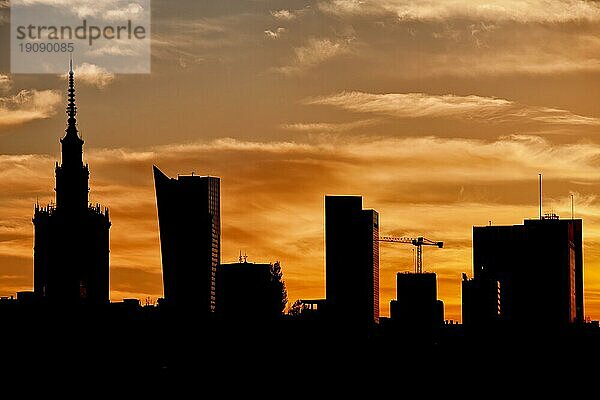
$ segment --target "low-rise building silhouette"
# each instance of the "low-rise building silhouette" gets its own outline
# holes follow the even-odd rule
[[[255,263],[240,260],[240,262],[220,265],[217,269],[216,282],[216,313],[218,317],[229,320],[241,320],[256,319],[261,320],[278,318],[281,314],[282,292],[277,283],[273,264]]]
[[[441,326],[444,320],[443,302],[437,298],[437,277],[435,273],[405,273],[397,273],[397,293],[396,300],[392,300],[390,306],[390,319],[404,330],[409,331],[430,331]]]

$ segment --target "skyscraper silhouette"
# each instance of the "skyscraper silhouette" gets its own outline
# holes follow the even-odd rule
[[[473,257],[474,280],[463,280],[464,303],[463,308],[467,314],[466,323],[486,324],[496,320],[519,325],[541,324],[555,327],[583,321],[583,278],[582,223],[580,219],[560,219],[555,215],[538,220],[526,220],[523,225],[473,227]]]
[[[343,322],[368,326],[378,322],[379,314],[379,222],[378,213],[374,210],[362,210],[362,196],[325,196],[325,234],[326,256],[326,304],[328,315],[332,318]]]
[[[109,303],[109,231],[110,225],[108,209],[102,210],[99,204],[93,205],[88,204],[88,192],[89,170],[88,165],[83,163],[83,141],[78,133],[76,119],[77,108],[75,102],[74,74],[71,63],[68,79],[67,127],[65,136],[61,139],[62,151],[61,164],[56,163],[56,203],[42,207],[36,204],[33,221],[35,228],[34,263],[34,291],[37,298],[65,305]]]
[[[213,312],[215,307],[215,282],[216,268],[220,261],[220,181],[219,177],[180,176],[176,179],[167,177],[158,167],[153,166],[158,213],[162,260],[164,293],[166,304],[181,308],[193,306],[205,313]]]

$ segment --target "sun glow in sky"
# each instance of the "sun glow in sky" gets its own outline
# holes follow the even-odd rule
[[[169,175],[192,173],[222,177],[222,262],[235,261],[242,250],[255,262],[281,261],[291,299],[324,297],[324,194],[363,194],[364,207],[379,210],[382,236],[423,236],[445,242],[444,249],[424,248],[424,269],[438,273],[439,296],[446,304],[446,319],[460,319],[460,273],[472,273],[472,225],[518,224],[537,215],[537,176],[544,172],[544,209],[570,218],[570,200],[573,193],[576,217],[583,218],[586,315],[600,320],[600,120],[600,2],[576,0],[487,0],[416,1],[402,0],[240,1],[152,1],[152,73],[148,75],[114,75],[90,63],[76,66],[78,122],[91,172],[91,200],[111,208],[111,299],[161,297],[162,289],[159,242],[151,165],[156,164]],[[33,204],[53,201],[54,167],[65,126],[66,84],[63,76],[10,74],[7,1],[0,1],[0,296],[33,288]],[[395,296],[395,272],[413,269],[412,246],[381,243],[381,315],[388,315],[389,300]]]

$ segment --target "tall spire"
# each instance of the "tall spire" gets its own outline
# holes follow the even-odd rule
[[[67,103],[66,113],[68,117],[66,132],[65,136],[60,140],[62,144],[62,165],[68,165],[70,164],[78,166],[82,164],[83,141],[79,135],[76,122],[76,117],[77,109],[75,101],[74,73],[73,68],[73,61],[71,56],[69,62],[68,85],[68,105]]]
[[[77,136],[76,118],[77,108],[75,102],[74,74],[73,67],[73,60],[71,54],[69,64],[68,92],[68,102],[67,111],[68,119],[67,136],[70,133],[75,133]]]

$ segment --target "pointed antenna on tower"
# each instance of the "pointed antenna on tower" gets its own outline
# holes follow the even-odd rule
[[[540,172],[539,177],[539,218],[541,221],[542,217],[542,175]]]

